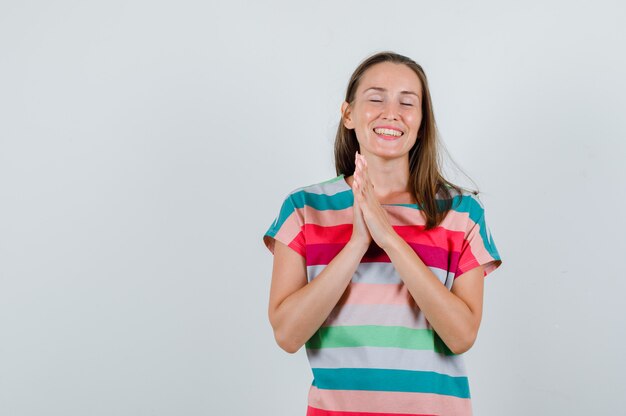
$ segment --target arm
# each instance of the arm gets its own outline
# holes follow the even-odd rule
[[[307,283],[306,266],[305,258],[281,242],[276,241],[275,245],[274,260],[268,315],[278,345],[287,352],[294,353],[300,349],[322,325],[342,296],[368,247],[367,245],[350,241],[333,259],[311,282]]]
[[[389,222],[387,215],[376,198],[368,173],[367,160],[361,156],[357,155],[355,175],[355,198],[362,207],[364,220],[373,239],[387,254],[416,303],[438,335],[453,353],[460,354],[469,350],[475,341],[480,323],[482,312],[484,273],[482,266],[476,267],[460,276],[456,276],[451,290],[447,289],[423,262],[411,247],[398,235]]]
[[[385,248],[383,247],[418,306],[439,336],[454,354],[461,354],[469,350],[474,343],[479,329],[482,313],[484,278],[482,266],[478,266],[457,277],[451,291],[447,289],[424,263],[415,252],[401,237],[396,234]]]

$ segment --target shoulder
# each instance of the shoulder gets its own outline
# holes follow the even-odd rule
[[[444,184],[439,190],[436,195],[436,199],[450,199],[462,201],[466,202],[474,198],[478,198],[478,195],[472,191],[465,188],[459,187],[458,188],[447,184]]]
[[[285,199],[296,208],[301,208],[312,209],[320,211],[344,209],[350,207],[353,203],[353,198],[350,186],[345,181],[343,174],[335,177],[296,188],[290,191]]]
[[[329,197],[337,195],[350,190],[349,186],[345,181],[343,175],[341,175],[318,182],[296,188],[292,190],[288,193],[288,196],[296,200],[306,200],[307,198],[311,198],[315,199],[321,197]]]
[[[451,209],[460,213],[466,214],[470,217],[480,217],[484,210],[484,206],[478,194],[464,188],[456,189],[451,186],[446,186],[447,193],[440,189],[437,195],[437,199],[444,200],[452,200]]]
[[[322,195],[332,195],[342,191],[348,189],[349,187],[345,181],[343,175],[340,175],[335,177],[318,182],[296,188],[291,191],[290,194],[291,195],[306,193]]]

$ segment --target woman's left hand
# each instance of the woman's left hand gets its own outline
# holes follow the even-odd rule
[[[356,166],[354,177],[354,195],[357,199],[366,224],[373,239],[379,247],[385,250],[387,246],[397,234],[389,222],[387,214],[375,196],[373,185],[370,180],[368,174],[367,162],[363,156],[357,153],[355,162]]]

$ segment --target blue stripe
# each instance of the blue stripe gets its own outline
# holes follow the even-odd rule
[[[451,376],[429,371],[419,371],[388,369],[348,368],[312,368],[314,378],[313,385],[320,389],[339,390],[354,390],[377,391],[433,393],[464,398],[470,398],[468,378],[463,376]]]
[[[293,203],[296,208],[302,208],[306,205],[320,211],[329,209],[338,210],[349,208],[353,205],[353,194],[351,190],[347,190],[331,195],[325,195],[307,192],[304,188],[291,194]],[[471,214],[476,213],[475,218],[471,218],[476,221],[480,218],[480,210],[482,209],[477,201],[470,196],[456,195],[452,197],[452,205],[453,209],[459,212],[468,212]],[[437,199],[436,201],[440,210],[445,207],[447,200]],[[386,204],[389,205],[394,205],[412,207],[421,210],[417,204]],[[478,204],[478,208],[474,207]]]

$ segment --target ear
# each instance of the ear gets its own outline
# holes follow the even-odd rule
[[[351,118],[351,110],[348,102],[344,101],[341,106],[342,121],[344,125],[347,129],[354,129],[354,124]]]

